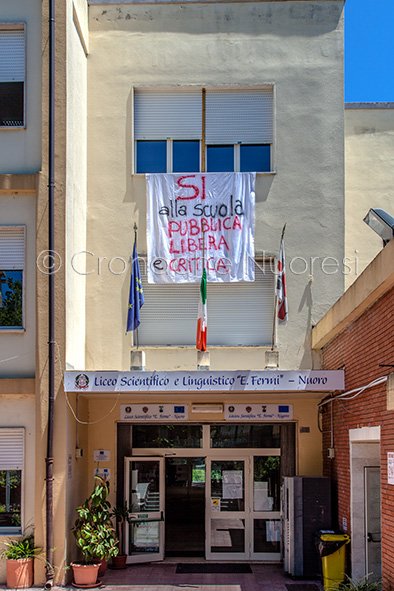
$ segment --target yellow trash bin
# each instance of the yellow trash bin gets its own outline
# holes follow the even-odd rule
[[[325,533],[321,533],[320,536],[319,550],[321,557],[322,563],[323,583],[325,591],[331,591],[338,588],[339,584],[345,580],[345,568],[346,546],[350,541],[350,536],[346,534]]]

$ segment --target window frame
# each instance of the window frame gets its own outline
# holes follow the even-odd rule
[[[270,145],[270,171],[265,171],[257,172],[258,175],[271,175],[276,174],[275,164],[276,144],[276,84],[273,82],[268,82],[264,84],[243,86],[241,87],[231,85],[209,86],[197,86],[201,93],[204,88],[206,91],[223,90],[231,90],[235,91],[250,90],[271,90],[272,94],[272,143],[267,143],[263,141],[256,143],[256,145]],[[135,92],[142,91],[165,91],[170,92],[195,89],[196,85],[171,86],[167,85],[163,86],[138,86],[136,85],[131,87],[131,119],[132,123],[131,136],[131,175],[143,175],[151,173],[137,172],[137,142],[142,140],[135,139]],[[178,141],[171,138],[156,137],[154,141],[166,141],[167,168],[166,174],[172,173],[172,145],[173,141]],[[240,172],[240,148],[241,144],[250,145],[254,142],[246,141],[226,145],[233,146],[234,152],[234,172]],[[189,138],[183,141],[199,141],[200,145],[200,173],[207,172],[202,170],[202,139]],[[204,150],[205,162],[207,162],[207,145],[216,145],[205,142]]]
[[[9,131],[22,130],[27,128],[27,124],[26,119],[27,115],[26,102],[27,69],[27,43],[26,26],[26,22],[22,21],[17,21],[13,22],[0,22],[0,36],[2,31],[12,30],[17,31],[23,31],[24,41],[24,69],[23,92],[23,109],[22,113],[23,117],[23,124],[19,126],[8,126],[0,125],[0,131]]]
[[[16,535],[20,535],[24,530],[24,511],[25,491],[26,451],[26,432],[25,427],[11,427],[1,426],[0,430],[4,430],[17,432],[21,433],[23,441],[22,456],[22,465],[20,469],[21,473],[21,484],[20,507],[20,526],[0,526],[0,536]],[[11,470],[8,468],[3,469],[0,463],[0,470],[7,471]]]
[[[0,325],[0,334],[7,333],[22,333],[26,331],[26,306],[25,302],[26,284],[26,231],[27,233],[26,225],[22,224],[0,224],[0,234],[3,227],[9,228],[20,229],[23,231],[23,253],[24,261],[23,259],[22,278],[22,326],[4,326]],[[17,271],[21,269],[13,269]],[[1,270],[1,262],[0,265],[0,272]]]

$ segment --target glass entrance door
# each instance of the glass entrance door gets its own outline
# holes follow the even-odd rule
[[[227,560],[280,560],[281,525],[280,514],[280,455],[261,456],[251,455],[246,457],[207,459],[206,511],[206,559]]]
[[[251,559],[279,561],[281,557],[281,533],[280,498],[280,455],[271,455],[269,456],[252,456],[251,461],[252,498],[250,510],[251,530]]]
[[[125,458],[125,497],[129,507],[130,521],[126,529],[126,545],[129,563],[154,561],[164,559],[164,459],[156,457],[142,457],[138,458]]]
[[[166,457],[165,462],[166,481],[165,492],[165,556],[175,556],[179,557],[193,556],[205,557],[205,457]]]
[[[247,461],[244,457],[234,459],[207,459],[206,519],[206,558],[219,560],[234,559],[248,559],[247,543],[249,530],[247,509],[249,502],[249,488],[246,484],[247,472]]]

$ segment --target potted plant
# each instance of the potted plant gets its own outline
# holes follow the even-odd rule
[[[345,580],[337,585],[332,586],[332,591],[382,591],[382,580],[373,580],[372,572],[369,574],[362,578],[358,580],[353,580],[349,577],[345,575]]]
[[[6,565],[6,571],[7,587],[12,588],[26,588],[33,586],[34,572],[34,566],[33,562],[35,557],[39,556],[43,549],[34,546],[34,539],[32,534],[18,539],[3,543],[5,547],[0,555],[7,560]]]
[[[117,569],[122,569],[126,568],[126,564],[127,556],[125,545],[125,527],[129,517],[129,513],[128,509],[127,502],[124,502],[124,504],[116,506],[112,509],[112,515],[115,519],[116,535],[118,540],[119,552],[120,553],[112,558],[112,568]]]
[[[111,520],[111,505],[107,499],[109,492],[109,483],[100,477],[96,476],[96,484],[93,491],[83,504],[76,509],[78,516],[72,530],[78,547],[84,559],[81,563],[75,562],[71,563],[75,585],[94,586],[97,582],[101,560],[105,562],[107,558],[116,556],[119,552],[118,543]]]

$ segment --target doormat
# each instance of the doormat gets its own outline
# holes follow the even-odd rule
[[[180,574],[212,574],[228,574],[251,573],[253,572],[249,564],[233,564],[211,563],[178,563],[176,569],[175,573]],[[315,591],[311,589],[310,591]]]
[[[320,591],[321,587],[319,585],[311,583],[295,583],[293,584],[285,584],[287,591]]]

